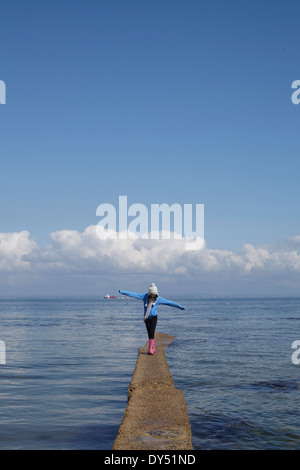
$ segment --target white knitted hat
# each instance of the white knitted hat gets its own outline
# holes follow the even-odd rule
[[[157,295],[158,295],[158,291],[157,287],[153,282],[149,288],[148,294]]]

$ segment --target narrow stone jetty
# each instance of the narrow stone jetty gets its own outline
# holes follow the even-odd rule
[[[128,402],[123,419],[113,446],[112,450],[189,450],[193,449],[191,441],[191,431],[183,392],[175,387],[173,380],[166,361],[164,349],[174,340],[173,336],[156,333],[155,337],[156,353],[152,356],[148,354],[148,341],[139,351],[136,365],[131,382],[128,388]]]

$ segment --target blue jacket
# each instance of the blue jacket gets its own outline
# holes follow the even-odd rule
[[[184,310],[186,309],[179,304],[175,302],[168,300],[165,299],[159,296],[158,297],[155,303],[151,308],[149,318],[151,318],[157,315],[157,307],[160,305],[166,305],[178,308]],[[148,293],[144,293],[138,294],[140,293],[131,292],[123,290],[119,290],[120,293],[128,296],[142,300],[143,300],[144,306],[144,314],[146,313],[148,297]]]

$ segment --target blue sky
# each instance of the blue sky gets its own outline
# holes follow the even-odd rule
[[[28,1],[12,0],[0,2],[0,79],[6,82],[8,103],[0,106],[1,203],[0,208],[0,232],[6,234],[28,232],[40,251],[53,243],[50,233],[67,230],[83,233],[88,226],[97,224],[96,207],[103,203],[117,204],[119,195],[127,195],[129,204],[142,203],[149,207],[153,203],[205,204],[205,243],[213,255],[219,250],[240,254],[244,244],[271,249],[281,253],[283,245],[297,254],[300,226],[298,213],[299,199],[299,157],[300,107],[291,103],[291,83],[300,78],[298,55],[300,4],[295,1],[268,2],[153,0]],[[261,279],[254,278],[240,286],[226,269],[203,284],[204,272],[198,270],[199,278],[192,289],[225,293],[277,293],[280,285],[284,294],[296,294],[299,288],[298,257],[273,284],[272,279],[262,286]],[[30,291],[32,284],[25,285],[18,272],[14,278],[14,268],[5,266],[3,280],[10,272],[11,280],[7,292]],[[94,282],[89,293],[96,293],[103,288],[112,288],[129,273],[124,271],[103,284]],[[171,282],[179,284],[184,292],[185,278],[183,274]],[[144,282],[152,281],[156,273],[154,268]],[[42,280],[38,288],[43,294],[48,291]],[[166,276],[160,280],[167,288],[169,284]],[[133,285],[136,280],[132,271],[130,279]],[[43,276],[31,266],[40,280]],[[292,268],[293,283],[288,277]]]

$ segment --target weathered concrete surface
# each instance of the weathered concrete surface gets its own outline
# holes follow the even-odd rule
[[[117,450],[188,450],[193,449],[191,441],[191,431],[184,398],[182,391],[176,388],[166,362],[164,348],[172,342],[174,337],[157,333],[155,334],[156,353],[152,356],[148,355],[148,343],[143,347],[139,349],[138,358],[131,382],[128,388],[128,402],[120,428],[112,449]]]

